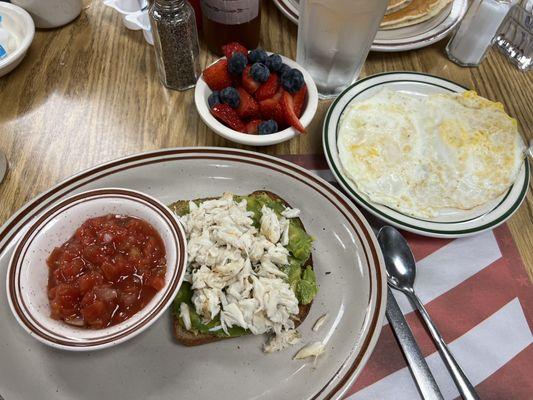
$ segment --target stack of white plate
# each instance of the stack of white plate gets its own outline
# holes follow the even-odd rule
[[[388,52],[406,51],[421,48],[432,44],[446,37],[461,20],[465,14],[468,4],[468,0],[453,0],[439,15],[431,19],[412,26],[388,30],[379,30],[371,48],[373,51]],[[298,18],[299,0],[274,0],[274,2],[284,15],[288,17],[294,23],[298,24]]]

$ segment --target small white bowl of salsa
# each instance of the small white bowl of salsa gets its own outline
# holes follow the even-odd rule
[[[148,195],[131,190],[110,188],[89,191],[74,195],[49,208],[33,222],[16,247],[10,262],[6,282],[9,305],[16,319],[27,332],[38,340],[50,346],[66,350],[81,351],[101,349],[123,342],[139,334],[153,324],[171,304],[183,280],[187,259],[185,234],[175,215],[163,204]]]

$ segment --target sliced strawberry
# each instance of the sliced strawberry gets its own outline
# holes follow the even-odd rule
[[[304,104],[306,99],[307,89],[306,85],[304,84],[300,90],[292,95],[294,100],[294,107],[295,113],[298,118],[300,118],[303,112]]]
[[[268,99],[263,100],[259,102],[260,109],[262,118],[266,120],[270,119],[274,119],[278,124],[278,126],[285,125],[285,117],[281,103],[281,99],[283,91],[281,88],[275,95]]]
[[[258,127],[259,125],[262,121],[258,119],[257,119],[249,121],[246,125],[246,133],[251,134],[257,134],[258,132]]]
[[[216,104],[211,110],[212,114],[218,119],[222,122],[228,127],[234,130],[241,132],[245,132],[246,127],[239,117],[236,111],[227,104]]]
[[[237,75],[234,75],[230,74],[232,83],[232,85],[230,86],[237,87],[241,86],[241,76]]]
[[[247,92],[252,95],[255,93],[260,86],[260,83],[254,80],[249,73],[252,66],[248,65],[245,69],[242,74],[242,85]]]
[[[203,71],[203,78],[211,90],[221,90],[227,87],[232,85],[232,80],[230,75],[227,69],[227,60],[223,59],[210,66]]]
[[[254,97],[259,101],[267,99],[275,95],[278,90],[279,86],[279,79],[277,73],[271,73],[267,81],[260,86],[254,94]]]
[[[240,97],[240,102],[239,106],[236,110],[240,118],[247,119],[251,119],[258,118],[260,115],[259,110],[259,106],[255,99],[242,87],[238,87],[237,89],[239,93]]]
[[[291,94],[284,90],[283,91],[280,102],[284,113],[285,121],[301,133],[305,133],[305,129],[296,115],[294,103],[294,100]]]
[[[243,54],[247,57],[248,55],[248,49],[239,43],[235,42],[231,42],[222,46],[222,50],[225,56],[228,60],[230,59],[234,52],[239,52]]]

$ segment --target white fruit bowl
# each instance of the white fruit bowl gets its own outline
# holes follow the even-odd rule
[[[203,79],[203,74],[198,80],[195,89],[195,102],[198,113],[205,124],[217,134],[231,141],[245,145],[256,146],[264,146],[277,144],[291,139],[296,136],[301,135],[297,130],[291,127],[275,133],[267,135],[258,135],[243,133],[229,128],[219,121],[211,114],[208,102],[208,98],[212,91]],[[307,97],[305,107],[300,120],[305,129],[313,119],[317,109],[318,103],[318,94],[316,86],[313,80],[307,71],[296,62],[281,55],[283,62],[292,68],[298,69],[302,72],[307,88]]]

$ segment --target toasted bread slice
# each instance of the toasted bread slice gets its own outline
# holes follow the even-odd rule
[[[189,331],[180,325],[177,316],[173,315],[173,331],[175,339],[180,343],[186,346],[195,346],[232,338],[234,337],[220,337],[215,335],[200,333]],[[312,302],[306,305],[300,304],[299,307],[299,314],[293,318],[296,327],[300,325],[306,318],[310,310]],[[172,211],[179,215],[183,214],[184,211],[188,205],[189,200],[181,200],[171,204],[169,207]],[[283,199],[274,193],[267,191],[255,191],[248,196],[259,196],[264,194],[274,200],[280,201],[280,202],[287,207],[291,206]],[[313,265],[312,256],[304,263],[304,267],[310,266],[313,270]],[[305,230],[302,221],[298,218],[296,218],[297,223]],[[207,198],[203,199],[197,199],[203,201],[209,200],[213,198]]]

